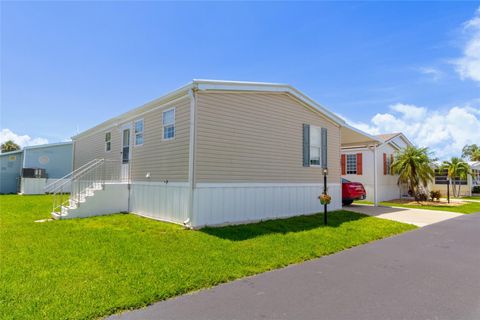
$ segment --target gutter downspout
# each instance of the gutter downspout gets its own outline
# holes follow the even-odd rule
[[[196,93],[197,89],[195,85],[189,90],[188,94],[191,100],[190,105],[190,126],[189,149],[189,162],[188,175],[189,195],[188,218],[184,221],[184,225],[192,229],[195,225],[194,216],[194,206],[195,172],[195,138],[196,134],[195,130],[196,118]]]

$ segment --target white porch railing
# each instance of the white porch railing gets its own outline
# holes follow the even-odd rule
[[[122,166],[120,161],[107,159],[95,159],[87,163],[60,179],[45,187],[46,192],[53,194],[53,206],[52,213],[56,213],[62,215],[67,213],[68,209],[73,209],[79,207],[81,203],[85,201],[88,196],[93,196],[95,190],[100,190],[104,188],[105,183],[118,182],[129,182],[130,177],[129,170],[125,171],[125,166]]]

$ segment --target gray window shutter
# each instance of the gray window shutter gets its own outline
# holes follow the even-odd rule
[[[309,167],[310,165],[310,125],[306,124],[303,124],[303,166],[305,167]]]
[[[325,128],[321,128],[321,159],[322,167],[324,168],[328,168],[327,153],[328,148],[327,137],[327,129]]]

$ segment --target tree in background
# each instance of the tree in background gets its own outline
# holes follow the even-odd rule
[[[17,144],[12,141],[13,140],[8,140],[1,144],[1,151],[2,153],[19,150],[22,148]]]
[[[480,161],[480,149],[476,149],[478,150],[473,151],[471,155],[470,156],[470,160],[473,161]]]
[[[420,148],[413,146],[409,146],[396,154],[394,161],[391,166],[393,173],[399,175],[398,184],[406,183],[407,184],[411,193],[417,202],[422,200],[422,194],[424,194],[421,189],[422,185],[425,189],[430,181],[431,182],[434,178],[434,161],[436,160],[431,157],[431,152],[426,148]]]
[[[456,157],[452,157],[450,161],[443,161],[442,166],[441,164],[440,170],[447,170],[447,176],[450,181],[450,185],[452,185],[453,197],[459,197],[461,193],[461,187],[460,180],[466,180],[468,175],[471,174],[471,169],[467,162],[460,158]],[[456,189],[458,185],[458,190]]]
[[[472,161],[480,161],[480,148],[477,144],[474,144],[470,145],[465,145],[462,150],[462,158],[466,158],[471,160]]]

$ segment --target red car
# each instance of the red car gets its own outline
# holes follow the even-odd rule
[[[352,204],[354,200],[362,200],[366,198],[366,192],[362,184],[357,182],[352,182],[348,180],[342,178],[342,201],[343,205],[348,205]]]

